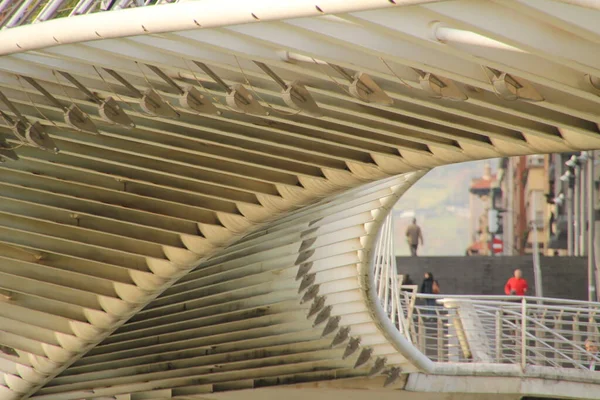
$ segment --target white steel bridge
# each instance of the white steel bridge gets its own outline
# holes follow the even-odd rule
[[[409,288],[397,288],[387,215],[398,198],[429,169],[444,164],[509,155],[600,149],[600,7],[595,0],[404,1],[400,0],[205,0],[176,2],[0,0],[0,206],[0,399],[211,399],[307,397],[450,399],[516,399],[526,396],[597,400],[600,396],[600,374],[588,368],[599,356],[583,349],[584,340],[599,340],[598,304],[531,298],[527,299],[440,297],[435,308],[427,309]]]

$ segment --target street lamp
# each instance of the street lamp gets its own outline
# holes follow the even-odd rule
[[[568,184],[568,188],[566,200],[567,216],[568,220],[567,227],[567,243],[568,255],[571,256],[573,255],[573,197],[575,178],[574,174],[572,171],[573,167],[566,163],[571,163],[572,165],[573,157],[565,163],[570,168],[559,178],[562,182],[566,182]]]
[[[584,256],[589,249],[586,249],[586,237],[588,233],[586,227],[586,190],[591,190],[587,187],[586,176],[589,172],[586,166],[589,157],[587,152],[580,152],[580,154],[577,158],[579,177],[578,183],[579,187],[579,255]]]
[[[568,169],[562,176],[561,174],[560,180],[564,182],[568,182],[569,180],[569,179],[573,178],[573,174],[571,171],[571,169]]]
[[[588,229],[587,234],[588,277],[588,301],[597,301],[597,292],[598,288],[597,281],[598,280],[595,260],[595,210],[594,163],[594,152],[591,151],[586,153],[581,153],[586,155],[587,167],[586,175],[587,181],[587,225]]]
[[[584,166],[588,160],[589,156],[587,152],[580,152],[579,156],[573,155],[564,163],[568,168],[574,172],[574,197],[573,201],[574,215],[573,221],[575,230],[574,235],[574,254],[582,256],[586,253],[586,181],[585,177],[588,172]]]
[[[558,196],[553,198],[552,202],[556,205],[561,206],[564,204],[565,198],[564,194],[561,192]]]
[[[565,164],[567,167],[574,168],[578,166],[579,165],[578,161],[578,157],[576,155],[572,155],[570,159],[565,162]]]
[[[582,229],[582,224],[581,215],[583,206],[582,201],[582,170],[580,166],[581,161],[579,157],[573,154],[565,163],[566,166],[573,170],[574,174],[573,203],[573,219],[572,219],[574,231],[573,239],[574,239],[573,255],[577,256],[581,255],[581,246],[580,242]]]

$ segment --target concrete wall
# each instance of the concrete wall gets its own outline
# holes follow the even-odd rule
[[[503,295],[505,282],[512,275],[514,268],[521,268],[529,284],[530,290],[529,295],[535,295],[533,276],[532,256],[515,256],[489,257],[476,256],[472,257],[397,257],[398,274],[409,274],[414,282],[420,285],[424,272],[431,272],[439,283],[442,293],[449,294]],[[541,263],[543,288],[545,297],[565,298],[580,300],[587,300],[587,259],[582,257],[541,257]]]

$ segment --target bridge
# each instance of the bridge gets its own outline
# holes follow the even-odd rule
[[[600,8],[594,0],[429,1],[425,0],[273,0],[123,1],[1,0],[0,9],[0,309],[0,399],[145,399],[330,398],[487,399],[553,398],[598,399],[600,374],[589,368],[599,357],[583,343],[599,338],[598,304],[545,299],[435,297],[436,306],[427,308],[411,288],[397,287],[388,213],[400,196],[431,168],[445,164],[503,156],[600,149]]]

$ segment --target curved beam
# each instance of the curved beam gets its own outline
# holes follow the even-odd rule
[[[5,375],[0,388],[9,398],[27,395],[89,351],[92,358],[104,351],[96,345],[137,313],[180,278],[211,257],[236,257],[269,220],[269,229],[289,229],[294,220],[315,210],[308,205],[345,190],[401,173],[427,169],[437,165],[496,156],[593,148],[600,143],[596,93],[578,85],[576,70],[555,67],[544,78],[526,65],[544,59],[532,53],[509,73],[534,85],[546,100],[536,103],[499,97],[483,72],[499,66],[453,49],[424,37],[434,6],[391,10],[398,5],[424,3],[381,0],[321,1],[298,0],[292,6],[271,0],[252,2],[207,0],[73,17],[0,31],[0,91],[3,95],[0,107],[8,122],[0,127],[1,152],[21,159],[0,166],[0,246],[3,250],[0,289],[16,293],[0,305],[0,317],[6,327],[0,334],[0,369]],[[318,117],[289,107],[280,96],[281,86],[253,62],[260,62],[285,82],[301,81],[323,112]],[[373,104],[353,97],[350,89],[361,76],[396,102],[390,105]],[[179,103],[184,87],[201,94],[220,113],[204,114]],[[393,337],[377,348],[407,367],[429,368],[415,353],[398,354]],[[98,106],[110,99],[124,111],[136,128],[114,125]],[[22,139],[33,126],[48,135],[61,151],[57,155]],[[464,94],[456,104],[419,85],[426,75],[440,89],[441,83]],[[382,206],[378,204],[368,226],[362,221],[366,237],[346,243],[352,251],[370,244]],[[415,35],[397,34],[396,10],[419,16],[405,25]],[[242,92],[250,104],[260,104],[269,114],[239,113]],[[296,256],[317,243],[316,236],[297,245]],[[373,373],[380,373],[386,360],[380,356],[372,364]],[[304,56],[296,61],[278,57],[283,50]],[[388,327],[369,322],[380,340]],[[86,121],[98,128],[99,136],[80,128]],[[255,290],[248,276],[249,287],[240,287],[238,293]],[[169,375],[168,381],[185,382],[185,377]],[[368,348],[357,358],[372,359]],[[361,270],[365,286],[368,271]]]
[[[263,0],[259,2],[250,2],[242,0],[204,0],[199,2],[193,1],[162,5],[158,7],[146,7],[90,14],[69,18],[57,19],[38,24],[29,25],[3,30],[0,34],[0,55],[16,53],[64,44],[150,34],[156,34],[204,28],[211,28],[292,18],[319,16],[326,14],[345,13],[371,9],[386,8],[435,2],[440,0],[351,0],[347,1],[331,0],[296,0],[292,3],[285,3],[275,0]]]
[[[282,382],[321,380],[324,372],[339,379],[386,374],[394,367],[400,367],[404,373],[417,370],[410,359],[398,354],[378,328],[379,316],[368,313],[361,298],[359,271],[369,270],[369,257],[379,228],[390,206],[425,173],[415,172],[365,185],[328,198],[314,205],[292,213],[259,229],[196,268],[186,277],[169,289],[118,331],[35,395],[35,399],[62,400],[99,397],[115,396],[137,392],[150,393],[158,386],[170,387],[174,394],[181,390],[191,393],[209,385],[255,387],[259,381],[268,386]]]

